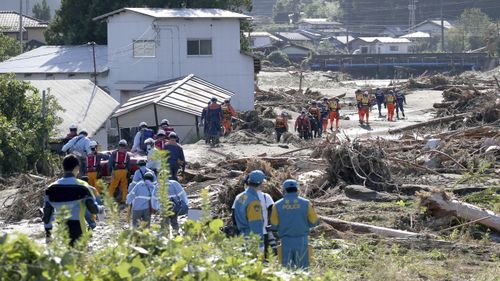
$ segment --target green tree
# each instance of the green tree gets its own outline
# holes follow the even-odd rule
[[[475,49],[480,48],[485,46],[489,37],[493,33],[494,25],[489,16],[476,7],[471,9],[465,9],[463,13],[459,17],[460,26],[462,27],[465,34],[466,42],[465,49]]]
[[[7,36],[0,32],[0,62],[8,59],[19,54],[21,49],[20,50],[20,45],[18,41],[11,37]]]
[[[445,36],[445,48],[447,52],[463,52],[465,49],[466,42],[465,33],[464,29],[461,27],[456,27],[446,31]]]
[[[34,170],[44,172],[40,169],[43,167],[47,168],[47,160],[51,158],[47,144],[50,134],[60,120],[56,115],[60,108],[54,98],[49,95],[46,99],[45,116],[43,113],[42,99],[37,90],[27,82],[16,80],[14,74],[0,75],[0,174],[7,174],[29,170]]]
[[[35,18],[45,21],[49,21],[51,17],[50,9],[46,1],[47,0],[43,0],[41,4],[40,3],[36,3],[33,7],[32,11]]]
[[[61,7],[56,14],[45,33],[45,38],[48,44],[58,45],[63,44],[82,44],[93,41],[99,44],[107,44],[107,30],[105,22],[97,22],[92,20],[93,18],[124,7],[180,8],[218,8],[241,12],[245,10],[250,11],[252,7],[252,0],[88,0],[84,1],[78,0],[62,0]]]

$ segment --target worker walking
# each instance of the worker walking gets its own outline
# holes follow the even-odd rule
[[[175,132],[170,133],[168,143],[164,146],[164,150],[168,150],[168,162],[170,170],[170,175],[169,179],[178,181],[178,172],[181,167],[184,173],[186,163],[183,151],[183,149],[176,141],[177,136]]]
[[[361,89],[357,89],[355,92],[355,98],[358,111],[358,116],[361,124],[363,122],[360,120],[364,119],[361,117],[362,110],[361,112],[361,103],[363,96],[363,91]]]
[[[235,109],[232,106],[229,99],[225,99],[223,104],[222,107],[223,119],[222,124],[224,132],[224,136],[228,136],[231,133],[232,129],[232,119],[237,116]]]
[[[366,126],[369,127],[369,111],[371,107],[371,100],[368,92],[366,91],[365,91],[361,99],[360,107],[359,112],[360,110],[360,121],[359,119],[360,125],[363,125],[365,117],[366,117]]]
[[[254,170],[245,178],[246,190],[238,195],[236,197],[234,205],[234,216],[239,233],[247,237],[251,234],[259,235],[263,242],[264,217],[261,204],[258,193],[261,189],[261,186],[264,181],[265,177],[264,173],[260,170]],[[259,249],[264,250],[264,246],[262,243]]]
[[[102,191],[102,187],[97,181],[101,176],[102,171],[101,162],[103,160],[109,160],[109,155],[107,154],[99,153],[97,149],[98,145],[96,141],[91,141],[90,146],[91,152],[87,156],[86,162],[88,182],[91,186],[96,188],[99,195]]]
[[[340,112],[341,107],[338,96],[337,98],[336,96],[329,104],[330,108],[330,130],[333,131],[333,126],[335,120],[335,130],[338,130],[339,126]]]
[[[384,108],[385,106],[386,108],[385,99],[384,91],[379,88],[376,88],[376,90],[375,97],[379,114],[379,118],[382,118],[381,110],[382,104],[384,104]]]
[[[208,107],[206,119],[207,125],[207,133],[209,141],[208,143],[212,146],[219,144],[219,142],[222,120],[222,110],[221,106],[217,103],[217,99],[214,97],[211,98],[211,103]]]
[[[278,258],[283,266],[294,269],[301,269],[308,270],[312,256],[312,250],[309,244],[308,238],[309,230],[317,224],[318,218],[316,213],[311,203],[306,199],[298,196],[299,183],[291,178],[283,182],[283,186],[285,193],[283,198],[276,202],[272,209],[271,216],[271,224],[274,230],[277,230],[279,238],[281,239],[281,244],[278,248]]]
[[[160,149],[157,147],[158,143],[154,141],[154,140],[150,138],[145,141],[147,148],[147,162],[146,167],[154,172],[155,175],[158,175],[159,172],[161,167],[161,163],[159,159],[159,151],[163,149],[163,148],[166,143],[162,141],[162,145]]]
[[[153,130],[149,129],[147,123],[142,121],[139,125],[139,130],[136,134],[134,138],[133,144],[131,152],[134,153],[138,153],[142,155],[146,155],[146,146],[144,143],[145,140],[149,138],[153,138],[154,132],[153,134]]]
[[[396,88],[396,95],[395,93],[396,101],[396,109],[397,119],[399,119],[399,111],[401,111],[403,117],[405,117],[404,109],[404,105],[407,105],[406,100],[405,93],[401,90],[397,90]]]
[[[78,159],[80,163],[79,168],[80,166],[79,177],[84,176],[86,173],[87,154],[90,153],[90,139],[88,138],[88,134],[86,130],[82,129],[79,133],[79,135],[74,137],[67,143],[62,147],[62,152],[67,154],[71,154],[75,155]]]
[[[128,190],[130,190],[134,185],[143,180],[146,173],[153,173],[154,178],[153,178],[152,182],[157,182],[157,177],[152,170],[147,167],[147,161],[143,159],[140,159],[137,163],[138,168],[134,173],[131,183],[129,185]]]
[[[121,203],[125,204],[127,194],[128,182],[128,174],[130,170],[130,156],[127,150],[127,141],[122,139],[119,143],[119,148],[112,152],[108,164],[111,171],[112,179],[109,188],[109,196],[113,198],[115,190],[118,186],[120,187],[121,197]]]
[[[396,98],[394,93],[391,89],[385,96],[385,103],[387,107],[388,113],[387,120],[390,121],[394,121],[393,119],[394,115],[396,100]]]
[[[151,217],[153,213],[159,209],[159,202],[157,188],[154,178],[154,174],[150,171],[147,171],[144,175],[142,179],[136,184],[130,187],[128,194],[126,198],[126,204],[131,205],[132,215],[132,226],[137,227],[140,222],[145,222],[148,228],[150,227]]]
[[[167,140],[166,138],[167,136],[166,132],[162,129],[159,129],[156,135],[156,140],[153,140],[155,148],[159,150],[162,150],[164,145],[166,144]],[[147,141],[151,139],[150,137],[149,139],[145,140],[146,145],[147,145]]]
[[[178,181],[169,179],[168,182],[168,196],[171,202],[171,208],[172,214],[168,217],[166,222],[166,226],[171,225],[174,235],[179,234],[179,228],[178,217],[182,215],[186,215],[188,212],[188,199],[187,194],[182,186]]]
[[[330,118],[330,102],[329,102],[327,97],[324,97],[321,105],[322,105],[320,109],[320,116],[321,122],[320,120],[321,128],[321,134],[328,131],[327,130],[328,126],[328,122]]]
[[[310,121],[304,109],[299,116],[297,118],[295,124],[295,132],[299,131],[298,132],[301,139],[308,139],[310,134],[311,126],[311,125]]]
[[[279,143],[282,135],[283,134],[286,132],[288,132],[288,115],[286,112],[282,112],[281,115],[277,116],[275,122],[276,141]]]
[[[65,224],[69,233],[70,243],[71,247],[86,231],[85,220],[84,216],[86,209],[92,214],[102,213],[104,209],[96,203],[95,198],[88,184],[83,181],[76,178],[80,167],[79,159],[74,155],[69,154],[63,160],[63,164],[64,176],[52,184],[45,190],[43,214],[43,221],[47,240],[50,240],[52,228],[55,215],[60,212],[62,208],[66,208],[69,212],[69,216],[65,218]]]

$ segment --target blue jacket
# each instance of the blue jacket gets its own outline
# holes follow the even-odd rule
[[[168,194],[169,198],[175,198],[177,197],[187,205],[188,205],[188,199],[187,194],[184,189],[180,183],[174,180],[168,180]]]
[[[126,200],[126,204],[132,204],[132,210],[136,211],[141,210],[149,209],[151,203],[151,208],[158,211],[159,205],[159,200],[157,194],[157,188],[155,184],[148,180],[144,181],[142,180],[132,187],[130,186]]]
[[[400,91],[399,90],[396,94],[396,100],[399,104],[406,103],[406,100],[404,92]]]
[[[132,179],[131,185],[134,184],[139,183],[137,182],[142,181],[145,173],[150,172],[153,174],[154,178],[154,182],[158,181],[157,180],[157,178],[154,172],[150,169],[144,166],[140,166],[135,172]]]
[[[271,224],[273,228],[278,231],[278,237],[299,237],[308,235],[309,229],[318,223],[318,218],[316,213],[309,200],[299,197],[297,192],[285,194],[283,198],[276,202],[272,209],[271,218]]]
[[[385,100],[385,96],[383,91],[382,90],[378,90],[375,94],[376,99],[379,103],[383,103]]]
[[[263,228],[264,220],[263,216],[261,203],[259,199],[258,194],[253,188],[247,188],[246,190],[238,195],[235,200],[235,206],[234,210],[235,218],[238,230],[247,237],[251,233],[257,234],[263,237]]]
[[[176,143],[173,144],[169,143],[164,146],[164,150],[168,150],[168,161],[169,165],[178,166],[179,166],[179,160],[183,162],[182,166],[185,166],[185,159],[182,147]]]
[[[61,151],[65,153],[72,153],[80,157],[85,157],[91,152],[90,145],[90,139],[87,137],[83,135],[80,135],[73,137],[70,141],[63,146]]]
[[[68,208],[70,213],[67,220],[81,221],[82,231],[83,233],[86,229],[84,216],[87,209],[92,214],[98,214],[98,206],[90,186],[85,182],[75,178],[72,173],[67,173],[64,177],[49,185],[45,192],[44,201],[44,213],[43,220],[46,229],[52,228],[52,223],[54,219],[54,214],[56,214],[64,207]]]

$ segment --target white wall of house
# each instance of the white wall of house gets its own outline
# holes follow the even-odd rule
[[[194,74],[219,86],[236,93],[232,100],[232,104],[239,110],[248,110],[253,108],[254,102],[254,83],[253,58],[240,52],[239,19],[158,19],[131,12],[126,12],[108,18],[108,34],[109,86],[112,96],[123,104],[126,100],[121,94],[131,91],[140,90],[145,86],[155,82],[171,79],[190,74]],[[212,55],[188,56],[187,51],[187,41],[196,40],[212,40]],[[148,57],[134,57],[134,40],[149,40],[155,43],[154,55]]]
[[[358,40],[358,41],[353,42],[351,46],[351,50],[360,50],[359,54],[404,54],[409,53],[409,48],[411,45],[411,43],[367,43],[363,41]]]
[[[268,36],[252,36],[250,37],[251,43],[251,47],[253,48],[257,48],[264,47],[272,45],[272,41],[270,37]]]

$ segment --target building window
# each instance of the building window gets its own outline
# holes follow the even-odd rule
[[[25,31],[23,33],[23,41],[27,41],[28,39],[28,33],[29,32]],[[19,40],[20,34],[18,33],[16,33],[16,40],[20,41]]]
[[[364,54],[368,54],[368,47],[364,46],[362,47],[361,48],[361,53]]]
[[[391,52],[395,52],[399,51],[399,46],[390,46],[390,50]]]
[[[133,45],[133,56],[136,57],[155,57],[155,41],[151,40],[134,40]]]
[[[210,39],[205,39],[203,40],[188,40],[187,43],[187,53],[189,56],[206,55],[212,55],[212,40]]]

